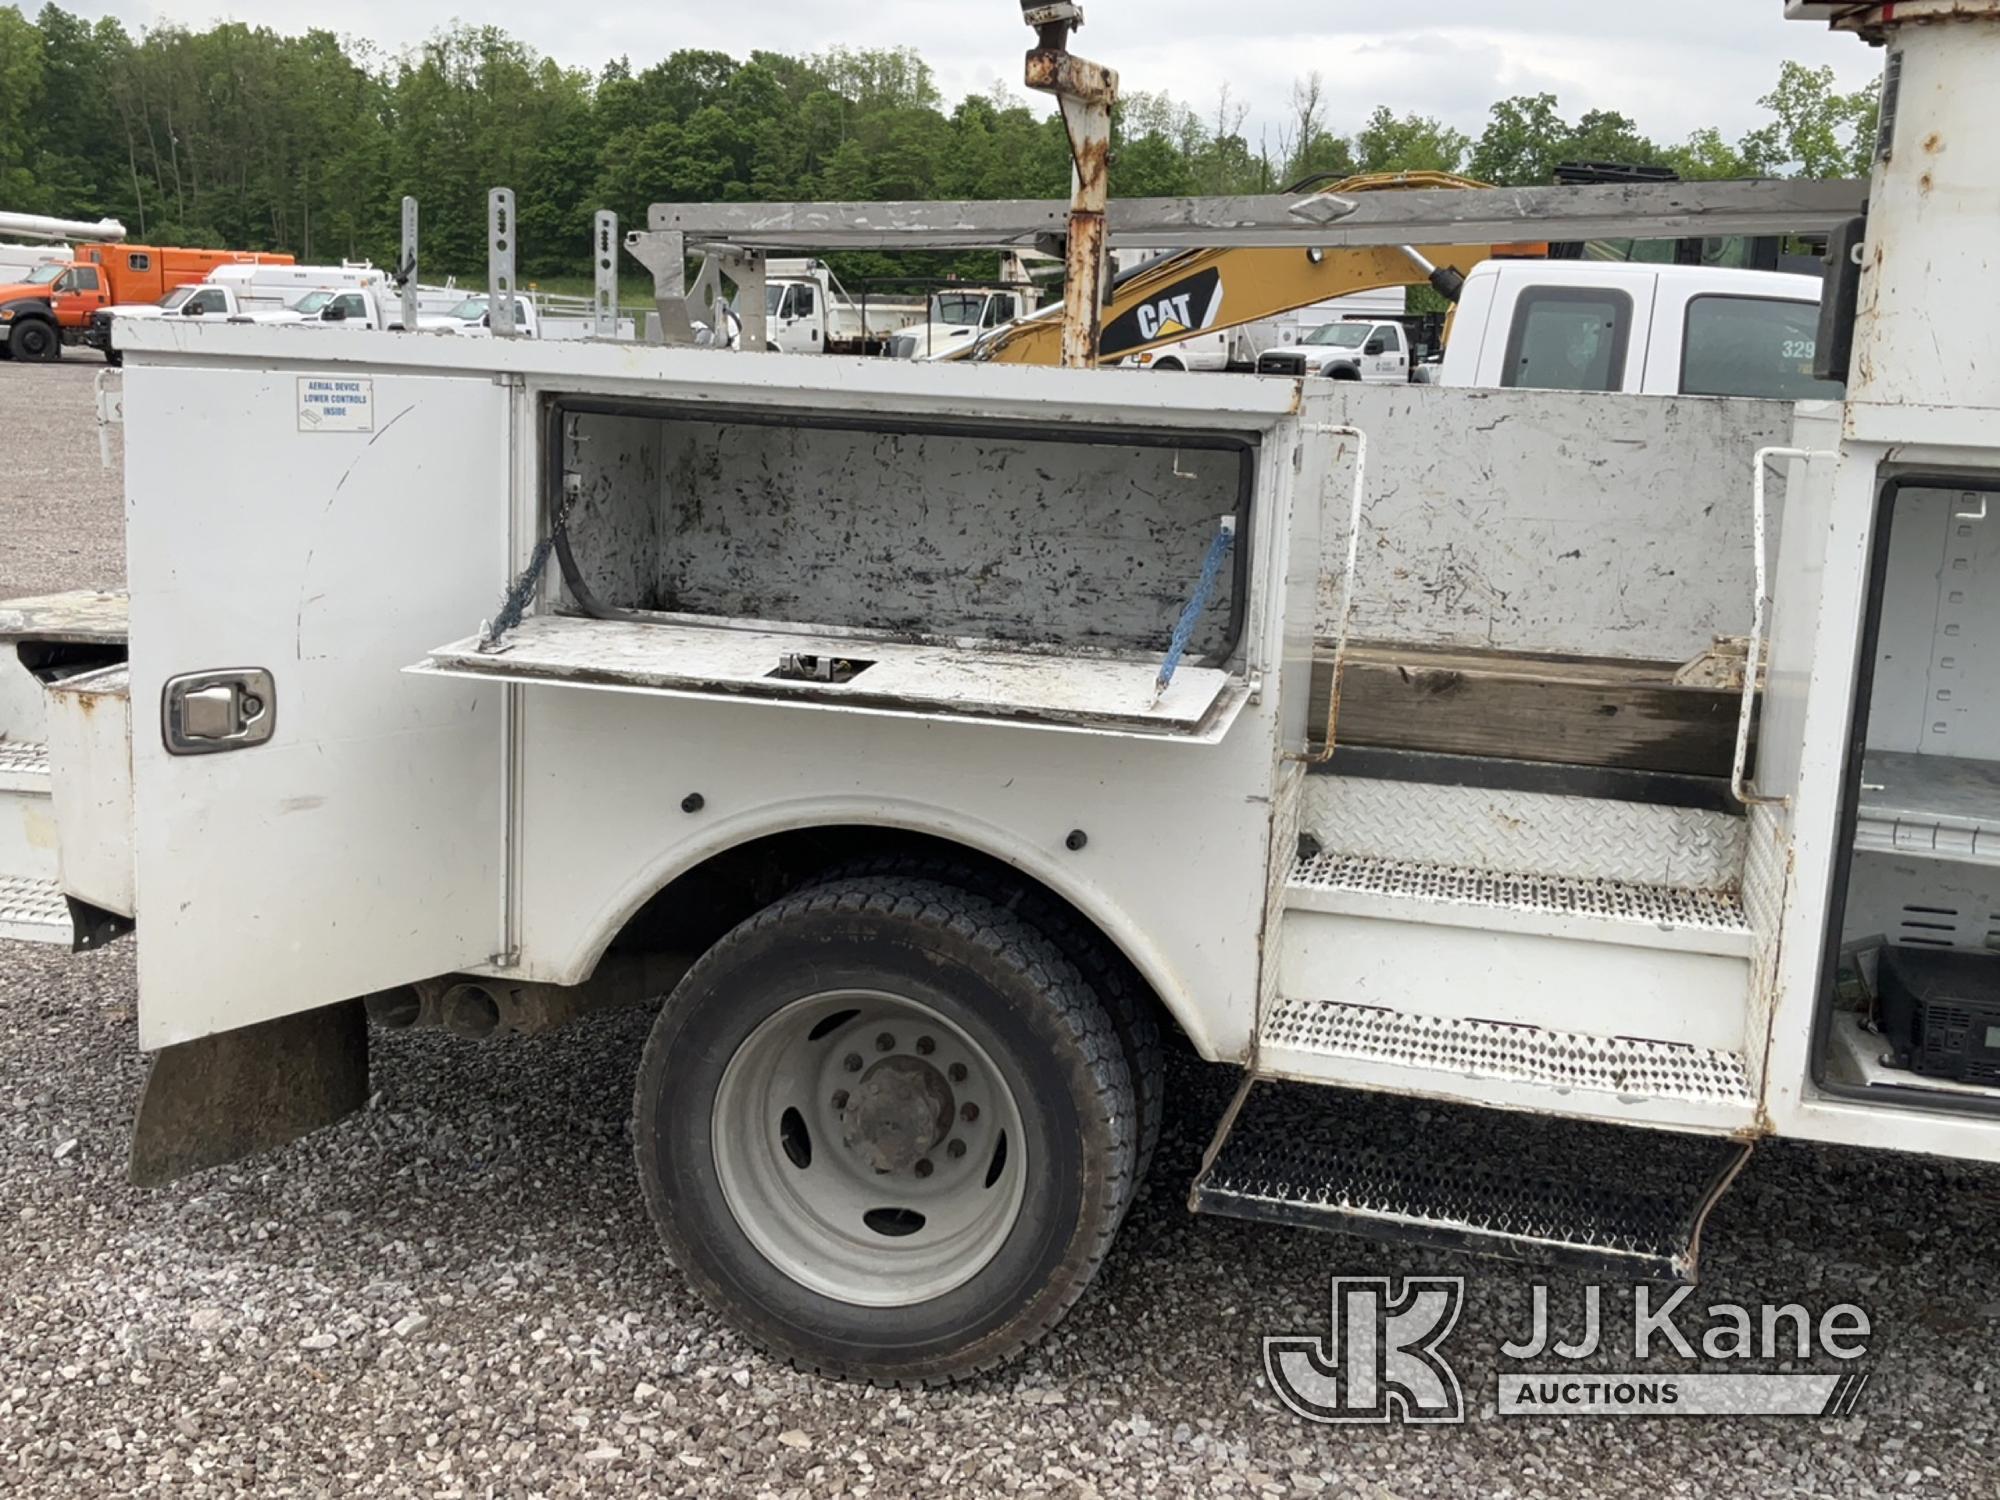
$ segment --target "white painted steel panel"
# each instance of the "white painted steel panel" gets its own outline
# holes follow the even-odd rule
[[[941,646],[860,637],[832,637],[663,622],[643,623],[546,616],[526,621],[487,651],[477,636],[435,648],[418,670],[430,674],[637,692],[758,697],[851,712],[941,714],[1126,732],[1213,737],[1227,727],[1232,704],[1221,703],[1230,678],[1222,671],[1184,666],[1156,702],[1157,664]],[[785,656],[801,653],[869,661],[873,664],[847,682],[797,681],[773,676]]]
[[[1706,650],[1715,635],[1745,632],[1753,597],[1750,460],[1756,448],[1788,441],[1795,408],[1779,402],[1680,397],[1663,398],[1336,384],[1331,421],[1352,423],[1370,433],[1368,491],[1356,588],[1355,638],[1461,648],[1686,661]],[[1319,634],[1333,636],[1344,577],[1348,467],[1342,462],[1329,477],[1329,515],[1320,588]],[[1773,481],[1774,532],[1783,532],[1782,482]]]
[[[61,882],[65,893],[102,909],[129,917],[136,913],[134,813],[132,774],[132,723],[128,666],[121,665],[61,680],[47,690],[52,799],[59,836]]]
[[[1524,931],[1449,925],[1421,919],[1413,902],[1389,915],[1343,915],[1287,910],[1281,933],[1279,990],[1289,998],[1388,1008],[1409,1014],[1530,1026],[1602,1036],[1636,1037],[1732,1051],[1741,1051],[1749,965],[1745,957],[1700,952],[1690,947],[1628,946],[1552,935],[1531,925]]]
[[[133,365],[126,373],[128,570],[133,592],[131,667],[138,846],[137,903],[147,918],[139,953],[141,1044],[159,1047],[488,960],[501,947],[502,689],[491,685],[415,682],[399,670],[429,647],[490,613],[508,568],[509,393],[486,375],[447,379],[382,370],[372,377],[379,418],[372,433],[300,433],[294,368]],[[158,726],[163,685],[174,674],[252,667],[276,678],[275,735],[268,744],[216,754],[169,757]]]

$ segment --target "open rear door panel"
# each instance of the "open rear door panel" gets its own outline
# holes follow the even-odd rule
[[[127,451],[145,457],[127,476],[137,859],[141,1043],[152,1049],[488,961],[502,949],[504,688],[497,684],[415,682],[400,669],[489,612],[508,565],[509,393],[489,378],[138,366],[127,371]]]

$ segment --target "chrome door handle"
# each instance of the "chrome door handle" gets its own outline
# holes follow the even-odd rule
[[[167,680],[162,695],[162,734],[167,751],[174,755],[208,754],[251,747],[269,741],[275,729],[276,690],[272,674],[264,669],[231,669],[181,675]]]

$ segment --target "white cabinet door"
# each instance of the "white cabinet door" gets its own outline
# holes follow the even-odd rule
[[[488,961],[503,945],[503,687],[470,683],[417,683],[400,670],[439,639],[464,633],[493,611],[507,574],[509,393],[490,380],[344,370],[131,366],[125,374],[141,1044],[155,1048]],[[164,704],[176,679],[188,688],[174,713],[191,753],[170,753]]]

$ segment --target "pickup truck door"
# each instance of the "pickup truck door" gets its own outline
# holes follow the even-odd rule
[[[1642,389],[1651,332],[1656,276],[1593,278],[1587,263],[1553,263],[1509,267],[1499,279],[1479,358],[1478,385],[1505,388],[1636,392]]]
[[[1400,328],[1390,323],[1376,326],[1371,334],[1370,343],[1380,343],[1381,353],[1369,357],[1370,379],[1379,383],[1394,383],[1408,381],[1408,360],[1405,342]]]
[[[107,304],[103,286],[103,273],[94,265],[78,264],[66,271],[52,287],[52,300],[58,323],[64,327],[79,328],[86,327],[96,309]]]
[[[140,1043],[152,1049],[488,962],[502,950],[504,690],[489,684],[416,682],[400,670],[437,641],[461,634],[494,609],[496,583],[508,575],[510,392],[487,376],[432,376],[302,364],[236,368],[128,363],[125,381],[137,903]]]

